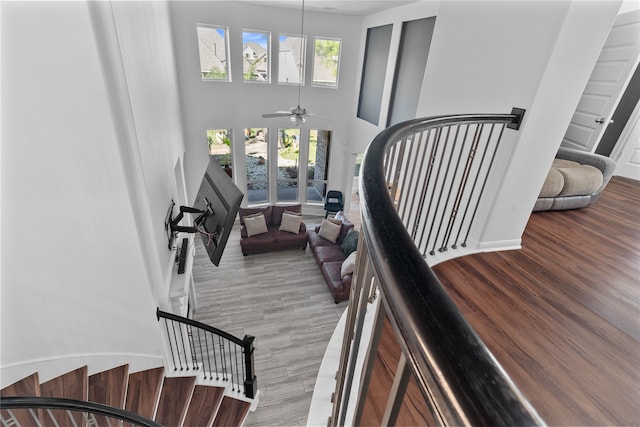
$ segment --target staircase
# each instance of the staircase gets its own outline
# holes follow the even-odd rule
[[[162,367],[133,373],[129,373],[128,364],[88,376],[87,365],[40,384],[37,372],[0,390],[0,397],[45,397],[71,399],[98,403],[125,410],[149,419],[167,427],[242,426],[252,403],[225,395],[225,387],[198,384],[197,376],[166,377]],[[22,409],[7,410],[3,409],[0,413],[3,425],[12,426],[39,426],[109,425],[108,420],[101,421],[100,416],[96,416],[96,424],[82,422],[82,413],[55,409],[37,409],[32,412]]]

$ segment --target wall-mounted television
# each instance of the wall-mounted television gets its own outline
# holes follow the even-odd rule
[[[210,260],[214,265],[218,266],[244,195],[213,157],[211,157],[203,178],[193,206],[189,207],[182,206],[178,215],[173,218],[173,201],[165,225],[169,232],[169,248],[171,249],[176,233],[183,232],[200,234]],[[193,217],[193,226],[179,226],[184,213],[190,213]]]

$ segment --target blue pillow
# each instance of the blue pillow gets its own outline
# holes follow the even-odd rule
[[[357,245],[359,237],[359,232],[352,229],[347,234],[344,238],[341,244],[341,247],[346,257],[347,257],[353,252],[357,250]]]

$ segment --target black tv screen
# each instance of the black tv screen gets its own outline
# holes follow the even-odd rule
[[[209,163],[203,178],[193,207],[205,212],[196,219],[195,225],[198,230],[212,264],[218,266],[244,195],[214,158],[210,157]]]

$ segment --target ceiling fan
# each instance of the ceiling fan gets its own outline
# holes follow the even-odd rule
[[[268,118],[289,117],[291,122],[297,125],[304,124],[307,117],[318,116],[312,113],[308,113],[306,109],[300,106],[301,102],[301,88],[303,83],[302,78],[302,71],[303,67],[299,67],[298,86],[298,99],[297,106],[289,109],[289,111],[278,111],[271,113],[263,113],[262,118]],[[305,8],[304,4],[304,0],[302,0],[301,27],[300,38],[301,36],[300,51],[300,61],[304,61],[303,54],[304,50],[303,48],[305,43],[303,43],[304,37],[304,12]]]

